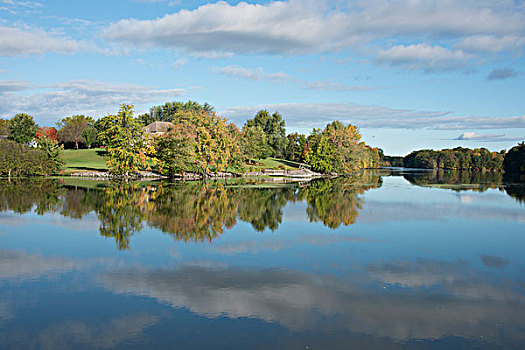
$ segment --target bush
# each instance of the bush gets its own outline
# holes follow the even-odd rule
[[[53,173],[54,167],[48,158],[46,152],[39,149],[32,148],[16,142],[7,140],[0,140],[0,175],[9,177],[14,176],[23,176],[46,175]]]

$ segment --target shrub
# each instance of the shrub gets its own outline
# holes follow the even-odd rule
[[[46,154],[43,150],[32,148],[16,142],[8,140],[0,140],[0,175],[9,177],[14,176],[48,175],[52,173],[54,169]]]

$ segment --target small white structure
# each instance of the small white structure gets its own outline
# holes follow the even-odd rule
[[[154,135],[161,135],[167,133],[171,128],[172,130],[175,126],[173,123],[169,122],[156,121],[146,126],[145,129],[146,133]]]

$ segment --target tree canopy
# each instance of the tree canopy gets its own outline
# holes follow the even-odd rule
[[[154,154],[154,148],[149,142],[144,132],[144,128],[139,121],[133,118],[133,105],[125,104],[121,104],[118,115],[109,115],[102,118],[100,124],[101,131],[98,137],[108,152],[108,164],[111,173],[121,176],[128,176],[141,170],[150,168],[147,155]]]
[[[60,141],[64,143],[70,142],[75,144],[75,148],[78,149],[79,147],[79,143],[85,143],[84,134],[85,130],[92,128],[95,122],[91,117],[83,115],[75,115],[73,116],[64,118],[60,120],[57,124],[59,128],[59,133]]]
[[[39,129],[34,121],[32,116],[24,113],[21,113],[16,115],[9,121],[8,126],[8,139],[17,142],[17,143],[28,144],[35,138],[35,134]]]

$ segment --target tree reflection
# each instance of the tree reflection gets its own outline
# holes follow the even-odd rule
[[[434,186],[438,185],[442,188],[451,189],[458,191],[465,190],[470,190],[483,192],[489,189],[496,189],[503,190],[503,176],[501,172],[462,171],[451,171],[437,170],[439,171],[417,172],[406,173],[402,176],[411,183],[420,186]]]
[[[296,191],[295,187],[286,187],[284,188],[240,188],[236,194],[239,204],[238,215],[240,220],[250,223],[256,231],[261,232],[268,228],[273,231],[277,229],[282,220],[283,214],[282,209],[288,202],[294,200]]]
[[[196,182],[180,185],[159,184],[155,196],[151,198],[152,208],[148,211],[147,220],[148,224],[172,235],[175,240],[192,241],[209,241],[223,233],[225,228],[231,228],[236,224],[237,200],[231,189],[219,184],[205,184]]]
[[[49,212],[57,211],[60,201],[60,196],[65,192],[58,180],[44,179],[33,180],[25,179],[18,179],[14,180],[0,179],[0,211],[12,210],[13,212],[22,214],[34,210],[40,215]]]
[[[55,212],[72,219],[82,219],[86,214],[94,212],[100,221],[100,235],[114,239],[119,250],[129,249],[131,237],[141,231],[145,225],[160,229],[177,241],[192,242],[210,242],[235,225],[238,220],[250,223],[255,231],[276,230],[282,222],[284,208],[289,202],[303,201],[307,203],[306,214],[311,222],[320,222],[333,229],[355,223],[364,204],[363,193],[370,189],[380,187],[382,183],[382,176],[388,176],[388,172],[362,172],[349,177],[333,179],[320,179],[305,183],[283,184],[271,187],[266,184],[253,184],[241,182],[224,183],[218,182],[195,182],[181,183],[153,182],[146,184],[106,184],[101,187],[94,187],[88,183],[86,187],[65,185],[62,180],[44,179],[32,179],[9,181],[0,179],[0,211],[10,210],[21,214],[32,211],[41,215],[47,212]],[[441,188],[450,188],[458,191],[467,189],[483,191],[489,188],[500,189],[520,201],[525,200],[525,185],[517,179],[502,178],[500,173],[460,172],[442,172],[404,173],[405,178],[413,184],[421,186],[437,185]]]
[[[359,173],[349,177],[340,178],[329,180],[318,180],[301,189],[300,196],[305,198],[308,204],[307,211],[310,222],[321,222],[325,225],[333,229],[338,228],[341,224],[345,226],[354,224],[364,203],[364,199],[361,195],[366,191],[372,188],[377,188],[381,186],[381,177],[374,173]]]

